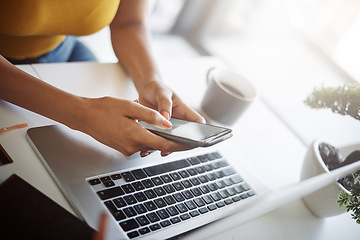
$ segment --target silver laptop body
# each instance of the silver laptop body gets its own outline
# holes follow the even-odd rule
[[[216,227],[216,221],[233,213],[238,212],[250,202],[257,198],[267,191],[263,184],[254,176],[246,165],[246,159],[241,159],[237,150],[232,147],[231,142],[224,142],[209,148],[200,148],[184,152],[174,153],[167,157],[161,157],[158,153],[154,153],[145,158],[141,158],[138,154],[128,157],[98,142],[87,135],[60,125],[51,125],[43,127],[30,128],[27,133],[29,142],[76,212],[92,227],[96,229],[101,212],[107,212],[110,216],[106,239],[167,239],[211,223]],[[147,183],[149,179],[156,184],[135,190],[138,195],[124,187],[135,186],[139,182]],[[194,166],[190,160],[196,156],[210,156]],[[154,203],[154,209],[146,205],[143,212],[134,206],[140,204],[144,205],[150,201]],[[138,169],[147,170],[145,179],[135,175]],[[175,199],[174,203],[163,201],[165,197],[170,195]],[[126,173],[133,172],[136,178],[127,180]],[[173,163],[178,161],[184,164],[181,168],[173,167]],[[153,197],[143,194],[148,190],[158,194]],[[157,165],[169,167],[170,169],[155,170]],[[187,205],[188,200],[196,204],[196,208],[192,208]],[[199,197],[206,204],[202,206],[197,206]],[[165,185],[170,185],[176,192],[169,192]],[[173,174],[180,175],[181,179],[172,179]],[[198,185],[192,182],[193,178],[200,180]],[[174,215],[169,209],[175,209],[179,213]],[[120,191],[120,195],[113,195],[116,189]],[[205,190],[214,184],[216,189]],[[165,194],[155,190],[166,189]],[[184,177],[178,173],[185,173],[191,173]],[[103,193],[110,193],[110,196],[102,196]],[[222,164],[225,168],[215,168]],[[111,178],[120,174],[121,178]],[[186,186],[185,182],[191,182],[190,186]],[[184,191],[190,192],[190,196],[186,195]],[[183,189],[176,189],[180,184]],[[193,172],[194,168],[201,172]],[[214,198],[217,194],[221,199]],[[110,178],[110,184],[105,180]],[[171,176],[168,180],[165,175]],[[181,193],[180,199],[176,198]],[[133,199],[136,203],[130,203]],[[160,183],[155,180],[161,179]],[[210,158],[214,154],[214,159]]]

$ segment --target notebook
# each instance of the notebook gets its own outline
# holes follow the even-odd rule
[[[141,158],[136,154],[130,157],[125,157],[120,153],[98,142],[87,135],[60,125],[52,125],[43,127],[31,128],[27,131],[28,140],[39,157],[75,210],[92,228],[96,229],[98,217],[103,211],[109,215],[109,224],[105,239],[163,239],[176,238],[192,232],[196,233],[196,229],[205,226],[213,232],[219,231],[262,215],[287,203],[319,189],[336,180],[337,175],[329,174],[320,179],[314,178],[271,192],[264,185],[246,165],[246,159],[239,159],[237,152],[233,150],[231,144],[222,143],[208,148],[198,148],[193,150],[171,154],[169,157],[163,158],[158,154],[154,153],[145,158]],[[222,219],[229,216],[235,218],[231,223]],[[351,172],[346,168],[347,173]]]

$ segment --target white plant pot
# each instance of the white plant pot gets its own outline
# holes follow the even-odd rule
[[[339,204],[337,203],[338,197],[340,190],[343,190],[349,193],[340,183],[336,182],[327,186],[303,198],[303,201],[309,210],[315,215],[321,218],[329,217],[341,214],[346,212],[346,208],[343,206],[339,207]],[[320,143],[325,143],[332,144],[328,142],[318,139],[313,142],[308,149],[304,161],[302,168],[301,176],[301,180],[303,180],[311,177],[325,172],[329,172],[320,155],[319,146]],[[348,156],[352,151],[360,149],[360,144],[355,144],[350,146],[346,146],[338,148],[341,155],[344,157]]]

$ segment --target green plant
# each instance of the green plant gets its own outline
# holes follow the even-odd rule
[[[304,103],[312,108],[330,108],[333,112],[344,115],[348,115],[360,121],[360,84],[345,84],[342,86],[336,87],[327,87],[321,86],[321,88],[315,88],[311,94],[307,98]],[[360,170],[352,174],[354,181],[349,190],[350,194],[344,191],[340,190],[338,202],[340,207],[345,205],[347,212],[351,212],[352,218],[360,225]]]

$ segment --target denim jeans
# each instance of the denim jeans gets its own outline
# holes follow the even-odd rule
[[[9,61],[14,64],[22,64],[43,63],[69,62],[86,61],[97,61],[96,57],[93,54],[89,49],[74,36],[67,36],[61,44],[51,51],[45,54],[38,57],[21,60],[7,59]]]

